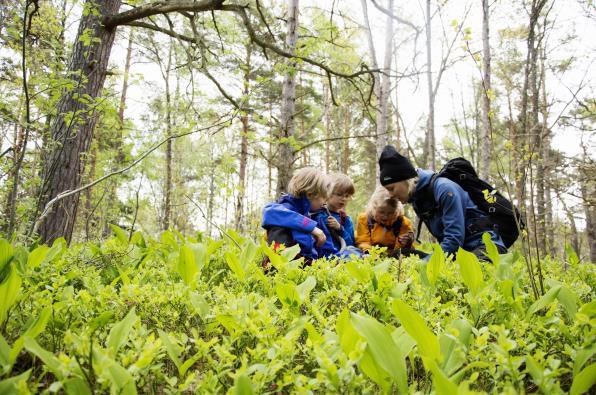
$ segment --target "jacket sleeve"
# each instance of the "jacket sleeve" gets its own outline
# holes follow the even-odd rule
[[[366,213],[361,213],[358,217],[356,232],[356,246],[362,250],[365,251],[369,250],[372,246],[372,242],[370,234],[368,228],[368,221]]]
[[[316,221],[313,220],[294,211],[289,209],[282,204],[276,203],[270,203],[265,206],[263,210],[263,216],[261,226],[265,228],[271,226],[278,226],[287,228],[298,231],[309,233],[316,227]]]
[[[346,216],[345,224],[343,226],[342,238],[345,240],[347,246],[351,246],[355,245],[354,229],[354,225],[350,217],[351,216]]]
[[[412,222],[406,217],[402,215],[402,223],[399,232],[399,236],[406,235],[404,234],[410,233],[414,233]],[[412,245],[403,245],[400,243],[398,238],[396,236],[395,249],[409,247]]]
[[[465,210],[463,206],[463,199],[459,190],[448,182],[444,183],[438,184],[435,190],[435,198],[441,208],[441,218],[443,226],[443,240],[439,243],[445,253],[456,253],[460,246],[463,246],[465,239]]]

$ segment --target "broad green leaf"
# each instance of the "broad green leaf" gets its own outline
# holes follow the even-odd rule
[[[577,312],[577,296],[568,288],[562,285],[557,297],[558,300],[564,308],[569,318],[572,320]]]
[[[296,245],[292,246],[281,251],[280,255],[284,257],[287,261],[290,261],[296,258],[300,251],[300,247],[297,243]]]
[[[129,242],[128,235],[125,231],[116,225],[112,224],[109,224],[110,227],[112,231],[115,235],[118,241],[123,245],[128,245]]]
[[[467,320],[463,319],[458,319],[451,322],[451,327],[458,331],[457,338],[465,347],[469,347],[472,339],[472,326]]]
[[[404,357],[400,354],[400,350],[394,342],[388,329],[382,324],[373,318],[352,313],[351,316],[351,323],[359,334],[364,337],[375,361],[380,367],[388,373],[397,384],[399,391],[406,394],[408,390],[407,381],[407,371]]]
[[[574,360],[573,375],[577,375],[587,361],[591,359],[596,352],[596,344],[590,345],[590,347],[578,350],[575,356]]]
[[[8,269],[8,273],[7,275],[0,284],[0,325],[2,325],[7,317],[8,312],[13,305],[18,300],[20,288],[22,281],[14,265],[9,264]]]
[[[189,286],[194,287],[195,285],[195,279],[198,272],[198,268],[196,263],[194,254],[192,248],[187,245],[181,245],[178,259],[177,270],[180,275],[185,283]]]
[[[375,359],[369,346],[367,345],[358,364],[359,368],[363,371],[363,373],[373,380],[383,391],[385,393],[390,393],[392,381],[391,377],[388,372],[383,369]]]
[[[428,280],[430,284],[434,286],[440,275],[443,267],[445,263],[445,255],[442,249],[439,244],[433,244],[433,252],[426,266],[426,271]]]
[[[0,238],[0,275],[1,275],[6,265],[12,260],[14,253],[14,249],[10,243],[6,240],[2,238]],[[1,281],[1,276],[0,279]]]
[[[450,376],[456,372],[466,361],[466,353],[455,337],[446,333],[442,333],[439,337],[439,341],[441,349],[441,355],[444,357],[440,367],[443,372],[448,376]]]
[[[62,237],[55,240],[46,255],[44,262],[48,263],[60,258],[67,249],[67,244],[65,239]]]
[[[544,370],[536,360],[530,355],[526,355],[525,359],[526,361],[526,368],[532,377],[534,382],[541,388],[544,378]]]
[[[19,274],[24,275],[27,270],[28,254],[28,250],[23,246],[19,246],[14,249],[13,257],[11,263],[17,267]]]
[[[361,263],[356,260],[350,260],[344,265],[352,277],[357,280],[360,284],[367,283],[370,279],[370,268]]]
[[[492,262],[495,267],[497,267],[500,263],[500,256],[497,248],[491,238],[491,234],[487,232],[485,232],[482,236],[483,241],[486,247],[486,253],[488,257]]]
[[[125,343],[132,328],[138,318],[135,312],[134,306],[124,318],[123,320],[115,324],[112,328],[108,336],[106,344],[108,349],[113,357],[115,356],[119,348]]]
[[[251,240],[247,240],[242,246],[240,257],[240,262],[245,271],[251,263],[253,263],[260,251],[260,248]]]
[[[162,233],[161,238],[161,243],[168,246],[174,250],[174,251],[178,250],[179,246],[178,242],[177,242],[176,238],[172,232],[166,230]]]
[[[565,247],[565,252],[567,257],[567,261],[572,265],[578,265],[580,260],[576,252],[572,247],[570,244],[566,244]]]
[[[240,260],[238,256],[235,252],[231,251],[226,251],[224,255],[227,264],[230,269],[234,274],[240,281],[245,281],[246,277],[246,274],[243,267],[241,265]]]
[[[196,363],[196,361],[202,357],[203,353],[200,351],[194,355],[183,363],[182,364],[179,368],[179,377],[182,378],[186,375],[186,373],[190,367]]]
[[[298,293],[296,285],[292,281],[287,283],[278,283],[275,288],[276,289],[276,293],[280,301],[285,305],[289,307],[298,307],[301,303],[300,299],[300,295]]]
[[[593,363],[584,369],[578,374],[574,376],[573,382],[570,391],[570,395],[582,394],[589,391],[596,383],[596,363]]]
[[[441,353],[439,341],[434,333],[429,329],[421,316],[409,306],[401,300],[394,300],[393,305],[393,312],[397,317],[406,331],[416,342],[421,355],[440,361],[441,359]]]
[[[247,375],[243,373],[236,377],[235,382],[233,389],[233,393],[236,395],[250,395],[254,394],[254,391],[252,383],[250,379]]]
[[[192,249],[194,257],[195,264],[198,272],[200,273],[207,265],[207,246],[203,243],[186,243]]]
[[[336,324],[336,330],[338,335],[340,339],[340,345],[345,354],[349,357],[352,352],[355,348],[358,341],[362,338],[354,328],[351,322],[350,318],[350,314],[349,310],[345,309],[340,314],[337,319]]]
[[[63,382],[64,387],[67,395],[91,395],[92,393],[88,386],[87,382],[79,377],[71,377]]]
[[[435,361],[431,358],[423,357],[423,360],[425,364],[432,373],[432,377],[434,388],[439,395],[449,395],[456,394],[458,390],[458,386],[451,380],[446,376],[444,372],[440,369]]]
[[[596,316],[596,300],[585,303],[585,304],[582,305],[579,311],[579,313],[584,314],[591,318],[595,316]]]
[[[64,380],[64,374],[60,360],[52,353],[42,348],[34,339],[29,337],[25,337],[24,342],[25,348],[31,353],[38,357],[44,364],[46,368],[50,371],[60,380]]]
[[[529,307],[526,313],[526,319],[529,319],[531,315],[545,307],[551,303],[555,301],[561,289],[561,286],[556,286],[551,288],[548,292],[535,302]]]
[[[30,369],[19,375],[0,381],[0,394],[7,395],[20,395],[21,391],[18,389],[22,382],[27,382],[31,373],[31,369]]]
[[[9,370],[12,365],[10,362],[10,354],[11,348],[6,341],[0,333],[0,376]]]
[[[265,241],[261,241],[261,248],[268,258],[271,265],[277,269],[280,270],[287,266],[287,259],[286,259],[280,255],[267,245]]]
[[[398,347],[400,349],[400,353],[404,358],[408,356],[417,343],[405,330],[403,326],[399,326],[392,334],[392,337],[395,343]]]
[[[32,269],[39,267],[46,257],[50,249],[47,245],[41,245],[29,253],[28,258],[27,266]]]
[[[473,295],[475,295],[484,287],[484,283],[482,275],[482,271],[477,257],[472,253],[460,248],[457,253],[456,258],[456,262],[459,266],[463,281]]]
[[[182,364],[180,358],[181,348],[176,344],[171,341],[169,335],[161,330],[158,330],[159,335],[168,355],[172,360],[177,368],[179,370]]]
[[[28,328],[14,343],[10,351],[9,360],[11,367],[16,361],[18,356],[22,350],[24,346],[24,342],[26,337],[35,338],[44,331],[47,324],[51,315],[52,309],[51,307],[47,307],[42,310],[39,317],[32,321]]]
[[[192,305],[196,313],[200,316],[202,320],[205,320],[210,313],[210,307],[209,305],[203,296],[195,292],[190,292],[189,298]]]
[[[307,300],[308,300],[310,292],[315,288],[316,284],[316,280],[314,276],[308,276],[305,280],[305,281],[300,284],[296,286],[296,289],[300,298],[301,303],[303,303]]]
[[[101,375],[109,381],[111,385],[111,392],[123,395],[136,395],[137,393],[134,380],[131,374],[123,367],[115,361],[103,354],[99,351],[94,349],[94,364],[99,364]]]

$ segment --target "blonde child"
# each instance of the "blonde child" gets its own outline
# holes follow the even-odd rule
[[[399,256],[399,254],[408,255],[414,254],[423,257],[427,254],[413,249],[414,235],[413,227],[411,221],[404,215],[403,206],[397,199],[392,198],[389,192],[383,187],[379,185],[372,196],[365,212],[360,214],[358,218],[356,233],[356,246],[365,251],[369,250],[374,246],[387,247],[389,254],[393,256]]]

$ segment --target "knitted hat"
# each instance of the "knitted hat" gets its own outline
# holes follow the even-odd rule
[[[393,183],[413,178],[418,176],[418,174],[408,158],[398,153],[394,147],[390,145],[384,146],[384,148],[379,159],[380,173],[380,183],[384,186]]]

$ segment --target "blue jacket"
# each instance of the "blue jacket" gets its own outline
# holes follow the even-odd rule
[[[317,227],[323,231],[326,237],[326,241],[322,246],[317,248],[318,253],[320,257],[327,257],[334,256],[338,255],[341,248],[339,241],[334,240],[330,230],[327,225],[327,219],[329,215],[326,208],[322,208],[312,213],[311,214],[311,218],[316,221]]]
[[[311,214],[311,218],[317,221],[317,223],[321,223],[325,225],[325,229],[323,229],[328,239],[332,237],[327,228],[327,221],[329,214],[338,221],[341,227],[339,235],[343,238],[347,246],[352,246],[355,244],[354,227],[352,220],[345,212],[332,212],[325,208],[323,208]],[[339,250],[341,247],[340,243],[336,240],[334,240],[334,246]]]
[[[444,177],[437,177],[434,184],[433,192],[434,202],[424,201],[423,189],[428,186],[434,173],[428,170],[417,169],[419,179],[415,191],[409,202],[414,203],[424,211],[438,205],[438,208],[427,222],[430,232],[439,242],[443,250],[447,253],[456,253],[459,247],[471,251],[483,244],[482,237],[483,232],[470,232],[470,226],[480,219],[487,216],[483,211],[479,209],[466,192],[456,183]],[[490,231],[492,242],[505,248],[502,238],[495,232]]]
[[[315,240],[311,233],[317,225],[317,222],[309,218],[310,202],[306,197],[295,197],[291,195],[283,195],[278,202],[270,203],[265,206],[263,210],[263,216],[261,226],[266,229],[271,226],[277,226],[290,229],[291,231],[293,240],[299,244],[301,249],[301,255],[308,258],[317,259],[319,255],[315,247]]]

